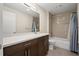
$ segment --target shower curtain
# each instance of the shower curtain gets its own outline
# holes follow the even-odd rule
[[[72,13],[71,22],[70,35],[70,39],[71,37],[70,42],[70,50],[73,52],[78,52],[78,24],[77,13]]]

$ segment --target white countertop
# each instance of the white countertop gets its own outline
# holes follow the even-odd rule
[[[50,35],[47,33],[40,33],[38,32],[37,34],[30,32],[32,33],[23,33],[21,34],[8,37],[4,37],[3,40],[3,47],[5,47],[9,46],[23,42],[34,39],[35,38],[41,37],[46,35]]]

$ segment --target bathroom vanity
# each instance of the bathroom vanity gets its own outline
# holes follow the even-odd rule
[[[2,16],[3,19],[2,23],[3,21],[2,25],[3,23],[3,38],[4,36],[3,41],[3,55],[6,56],[42,56],[47,54],[49,46],[48,45],[49,43],[48,42],[49,34],[47,33],[39,33],[40,31],[40,21],[39,23],[40,19],[40,14],[36,12],[30,8],[30,11],[29,12],[27,11],[26,10],[26,6],[29,5],[24,3],[22,4],[18,4],[12,3],[14,4],[8,4],[4,3],[4,7]],[[17,9],[16,6],[18,7],[19,6],[22,8]],[[32,13],[28,13],[30,12]]]
[[[24,35],[14,36],[13,36],[2,39],[4,40],[3,43],[3,55],[6,56],[43,56],[47,54],[49,46],[48,40],[49,38],[49,34],[47,33],[40,33],[34,34],[36,33],[32,33],[28,34],[25,35],[24,33]]]

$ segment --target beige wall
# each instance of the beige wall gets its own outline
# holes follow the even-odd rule
[[[32,30],[32,25],[33,17],[26,14],[18,13],[17,18],[17,32],[31,32]]]
[[[33,17],[27,14],[20,11],[18,11],[14,9],[6,7],[4,7],[4,10],[6,10],[10,12],[12,12],[16,14],[16,32],[31,32],[32,30],[32,25]]]
[[[3,40],[2,33],[2,11],[3,7],[2,9],[3,5],[4,4],[0,4],[0,42],[1,46],[2,46],[3,42],[2,38]],[[0,56],[4,55],[3,54],[3,47],[1,47],[0,48]]]
[[[52,35],[52,16],[53,16],[50,12],[49,15],[49,31],[51,37]]]
[[[44,32],[49,33],[49,19],[48,16],[49,18],[49,13],[47,11],[43,10],[40,9],[40,32]]]
[[[60,13],[62,14],[54,15],[52,18],[52,36],[56,37],[67,38],[68,38],[68,33],[69,35],[68,30],[69,32],[69,26],[71,13]]]

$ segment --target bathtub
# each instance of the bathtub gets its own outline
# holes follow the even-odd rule
[[[51,41],[52,44],[54,42],[56,44],[53,44],[57,47],[62,48],[68,50],[70,50],[70,41],[67,39],[55,37],[50,37],[49,40],[49,45]],[[51,48],[52,48],[50,45],[48,46]]]

